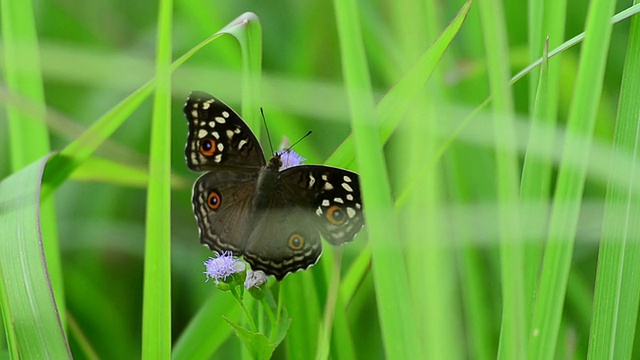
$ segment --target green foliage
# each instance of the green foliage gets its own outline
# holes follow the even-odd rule
[[[5,339],[1,357],[148,358],[204,359],[217,358],[523,358],[634,358],[640,343],[635,337],[640,293],[637,211],[640,189],[636,178],[640,87],[638,4],[615,14],[613,0],[501,2],[497,0],[372,2],[351,0],[266,3],[262,2],[160,1],[157,5],[103,0],[75,4],[47,1],[1,0],[0,101],[7,114],[0,118],[0,291]],[[190,187],[196,176],[186,170],[183,151],[187,128],[181,108],[191,90],[206,90],[238,109],[257,135],[261,134],[260,106],[264,108],[274,143],[315,132],[295,148],[312,163],[326,163],[355,170],[361,177],[367,227],[353,242],[337,250],[326,244],[320,264],[276,283],[273,278],[255,299],[239,283],[225,292],[205,281],[202,262],[212,254],[199,246],[190,203]]]

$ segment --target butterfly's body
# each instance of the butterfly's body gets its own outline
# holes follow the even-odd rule
[[[199,226],[201,243],[218,252],[231,251],[237,256],[243,255],[253,268],[275,276],[279,280],[291,272],[307,268],[316,263],[322,252],[320,233],[333,244],[341,244],[351,240],[364,224],[357,174],[346,170],[318,165],[305,165],[295,166],[282,170],[282,153],[276,153],[266,162],[258,141],[248,127],[235,112],[222,102],[203,92],[193,92],[185,105],[185,113],[189,122],[189,134],[185,154],[189,168],[195,171],[207,171],[194,183],[193,196],[194,213]]]

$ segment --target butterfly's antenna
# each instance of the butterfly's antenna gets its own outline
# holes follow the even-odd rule
[[[270,135],[263,109],[264,108],[260,107],[260,111],[263,119],[263,121],[268,138],[270,146],[271,152],[271,154],[274,154],[274,151],[271,138]]]
[[[308,131],[307,133],[298,140],[288,147],[284,152],[289,152],[295,145],[299,143],[304,139],[313,133],[311,132],[313,131]]]

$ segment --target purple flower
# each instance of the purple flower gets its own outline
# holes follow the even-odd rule
[[[287,150],[289,151],[284,151],[280,153],[281,159],[283,164],[281,168],[280,167],[280,171],[284,170],[287,168],[295,166],[301,165],[306,159],[301,156],[292,150]]]
[[[244,287],[248,290],[255,287],[258,287],[266,283],[268,279],[268,276],[261,270],[254,271],[250,270],[247,271],[247,276],[244,283]]]
[[[220,281],[224,281],[230,276],[234,274],[245,270],[245,264],[234,258],[232,252],[226,251],[221,254],[215,252],[216,257],[211,257],[206,261],[204,263],[206,270],[203,274],[206,274],[206,282],[210,279],[214,279],[217,285]]]

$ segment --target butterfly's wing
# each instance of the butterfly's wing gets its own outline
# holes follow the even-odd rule
[[[213,251],[221,252],[230,251],[237,256],[242,255],[250,230],[247,226],[250,220],[252,196],[256,190],[256,180],[259,173],[247,171],[231,171],[222,169],[203,174],[194,185],[192,199],[193,208],[198,224],[201,243]]]
[[[315,264],[318,260],[322,253],[322,244],[318,231],[315,227],[313,217],[308,210],[287,202],[285,198],[279,197],[274,197],[272,202],[267,209],[259,210],[254,214],[255,220],[251,226],[252,232],[247,241],[244,253],[244,257],[254,271],[261,270],[270,275],[274,275],[278,280],[282,280],[288,273],[306,269]]]
[[[236,112],[220,100],[204,92],[195,91],[190,94],[184,107],[184,112],[188,121],[189,129],[185,152],[186,161],[189,168],[194,171],[206,171],[222,167],[241,167],[258,169],[265,165],[264,155],[258,141],[251,130]]]
[[[359,178],[357,174],[347,170],[321,165],[304,165],[288,168],[282,171],[280,175],[283,185],[285,196],[301,206],[307,212],[312,214],[313,223],[325,239],[334,245],[339,245],[351,241],[364,225],[364,218],[362,210],[362,202],[359,183]]]

